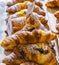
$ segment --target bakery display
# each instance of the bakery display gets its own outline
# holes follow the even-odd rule
[[[46,25],[49,26],[48,24],[48,20],[46,18],[46,13],[44,9],[43,10],[43,5],[40,1],[28,0],[12,0],[12,1],[7,3],[6,6],[8,6],[6,10],[7,14],[7,16],[5,20],[7,28],[6,29],[5,34],[6,32],[6,36],[0,43],[1,47],[3,47],[5,52],[5,56],[6,55],[3,59],[2,62],[6,64],[7,65],[57,65],[56,52],[54,48],[55,45],[54,44],[52,41],[54,40],[54,42],[57,37],[57,34],[56,33],[51,31],[47,29]],[[56,25],[56,29],[58,30],[58,25]],[[31,10],[33,11],[28,11],[29,8],[30,10]],[[35,3],[34,5],[31,4],[33,4],[34,1]],[[31,9],[32,7],[33,6],[35,6],[32,8],[34,9]],[[30,5],[33,5],[31,6],[30,8]],[[10,52],[9,54],[7,53]],[[49,3],[48,5],[50,5]]]

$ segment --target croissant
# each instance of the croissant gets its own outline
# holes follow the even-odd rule
[[[27,9],[28,5],[33,4],[31,2],[27,1],[26,1],[22,3],[18,3],[6,9],[8,10],[5,10],[9,13],[14,13],[19,11],[23,9]],[[45,11],[44,11],[38,6],[36,4],[33,11],[41,15],[45,16]]]
[[[18,21],[18,18],[14,19],[10,19],[8,20],[6,32],[9,34],[7,35],[10,35],[22,29],[26,24],[25,18],[24,17],[20,17]]]
[[[20,3],[25,1],[29,1],[33,2],[35,0],[12,0],[11,2],[7,2],[7,6],[9,6],[9,7],[17,3]],[[42,7],[42,3],[39,1],[37,1],[34,3],[40,7]]]
[[[53,63],[51,63],[51,65],[56,65],[56,63],[57,62],[54,53],[51,50],[51,49],[48,49],[49,47],[47,47],[47,45],[43,43],[40,44],[40,43],[36,45],[36,44],[33,44],[31,45],[29,44],[29,45],[18,45],[18,48],[14,48],[14,50],[13,51],[18,58],[20,56],[20,53],[22,56],[26,61],[32,61],[39,64],[40,65],[42,64],[43,65],[49,64],[50,62],[53,62]],[[8,58],[4,60],[7,60],[6,65],[8,63],[9,60],[7,60]],[[12,57],[14,57],[13,55]],[[13,58],[11,58],[12,60]],[[7,56],[10,57],[10,56]],[[47,47],[47,48],[46,47]],[[54,61],[54,62],[53,62]]]
[[[59,7],[59,0],[49,0],[46,4],[47,7]]]
[[[6,50],[8,47],[8,49],[12,49],[19,44],[33,44],[41,42],[41,43],[44,42],[50,41],[55,39],[56,38],[56,34],[53,33],[48,31],[46,32],[43,31],[39,29],[40,30],[33,30],[32,32],[28,31],[19,31],[12,35],[7,37],[3,40],[2,41],[1,43],[0,41],[1,46]],[[47,38],[48,37],[50,38]]]
[[[6,19],[7,23],[8,21],[8,19],[11,18],[11,19],[16,18],[23,16],[25,16],[27,12],[27,9],[24,9],[20,11],[15,13],[15,14],[12,15],[7,18]],[[35,17],[39,17],[38,18],[41,22],[42,24],[46,24],[47,22],[47,21],[43,16],[36,14],[38,13],[32,12],[31,16],[32,14],[34,18]]]
[[[20,30],[29,30],[29,29],[36,28],[37,29],[41,28],[42,30],[45,30],[45,28],[44,25],[43,25],[43,27],[42,27],[42,24],[46,24],[47,23],[47,20],[45,20],[45,18],[43,16],[40,16],[38,14],[35,13],[33,13],[27,18],[23,16],[23,17],[14,18],[10,20],[8,18],[9,21],[7,25],[7,30],[6,31],[7,31],[8,35],[14,34],[16,32]],[[40,23],[40,21],[42,22]],[[10,24],[11,23],[11,24]],[[41,23],[42,23],[42,24]],[[23,27],[24,27],[24,28]]]
[[[33,61],[39,64],[41,64],[44,65],[42,64],[47,65],[45,64],[49,63],[50,60],[52,60],[52,57],[54,58],[54,64],[52,63],[51,65],[55,65],[56,63],[56,59],[54,53],[50,50],[52,49],[49,49],[49,48],[46,44],[42,43],[38,43],[40,44],[27,45],[25,45],[21,46],[23,45],[18,45],[18,48],[15,49],[19,49],[18,52],[19,52],[23,55],[23,58],[24,56],[26,60],[29,59],[27,60]],[[18,54],[14,51],[14,52],[16,55]],[[49,57],[50,59],[48,59]],[[23,53],[24,54],[22,54],[22,53]],[[52,53],[52,56],[51,55]],[[48,49],[47,49],[47,48],[48,48]]]
[[[54,14],[54,15],[58,20],[59,18],[59,11],[56,11]]]
[[[23,9],[26,9],[26,6],[28,6],[30,2],[28,1],[26,1],[22,3],[17,3],[14,5],[10,7],[8,7],[6,11],[12,13],[14,13]]]
[[[28,22],[29,24],[27,24],[27,20],[25,20],[26,18],[25,17],[20,17],[20,18],[13,19],[11,21],[9,20],[8,24],[7,24],[7,30],[6,30],[8,34],[8,35],[14,34],[16,32],[20,30],[26,30],[26,29],[28,30],[34,27],[34,28],[39,28],[39,21],[36,21],[34,22],[34,19],[31,18],[31,19],[30,18]],[[29,16],[32,17],[32,16]],[[12,23],[10,24],[10,23]],[[31,23],[32,22],[32,23]],[[24,28],[23,27],[24,27]],[[23,28],[23,29],[22,29]]]

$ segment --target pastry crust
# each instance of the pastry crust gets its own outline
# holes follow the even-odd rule
[[[35,0],[12,0],[11,2],[7,2],[7,6],[9,6],[9,7],[17,3],[20,3],[25,1],[29,1],[33,2]],[[42,8],[43,4],[39,1],[36,1],[35,4]]]
[[[32,28],[38,29],[41,28],[41,29],[45,29],[44,26],[42,27],[42,25],[45,25],[48,21],[43,16],[41,16],[35,13],[33,13],[26,19],[26,17],[25,16],[22,16],[22,17],[17,17],[16,15],[15,17],[17,17],[17,18],[11,18],[11,17],[14,17],[14,15],[10,16],[10,18],[8,19],[8,22],[7,22],[7,30],[6,31],[8,33],[8,35],[14,34],[16,32],[20,30],[28,30]],[[10,20],[9,20],[10,19]]]
[[[54,0],[49,0],[46,4],[47,7],[59,7],[59,5],[58,1]]]
[[[6,9],[8,10],[5,10],[9,13],[14,13],[19,11],[23,9],[27,9],[28,7],[28,5],[33,4],[29,1],[26,1],[22,3],[17,3],[14,5]],[[38,6],[36,4],[33,11],[41,15],[45,16],[45,11]]]
[[[32,32],[28,31],[19,31],[12,35],[7,37],[3,40],[2,39],[1,46],[5,48],[4,49],[8,50],[6,49],[12,49],[16,46],[18,45],[16,44],[23,44],[21,45],[28,44],[33,44],[38,43],[42,42],[40,43],[50,41],[55,39],[56,38],[56,34],[55,34],[51,32],[45,32],[39,29],[40,30],[33,30]],[[47,38],[48,37],[50,38]]]
[[[12,53],[6,57],[3,61],[4,63],[9,64],[7,63],[12,64],[14,64],[12,65],[17,64],[15,65],[25,63],[27,61],[32,61],[34,65],[37,64],[38,65],[42,65],[40,64],[45,65],[47,64],[52,65],[56,65],[57,61],[55,57],[55,54],[51,51],[54,49],[48,48],[50,47],[46,44],[42,43],[39,43],[37,44],[22,45],[19,45],[13,49],[13,53]],[[46,49],[46,47],[47,47],[47,48]],[[17,62],[16,63],[16,61],[17,61]],[[30,63],[31,65],[31,62]]]

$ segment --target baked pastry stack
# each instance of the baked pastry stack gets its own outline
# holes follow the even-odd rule
[[[42,3],[40,2],[36,2],[36,4],[35,4],[33,12],[28,16],[30,17],[26,17],[27,11],[28,6],[31,4],[32,4],[32,0],[29,1],[25,0],[26,1],[20,0],[12,0],[12,2],[6,4],[9,6],[6,11],[7,11],[8,14],[12,13],[12,15],[8,15],[7,20],[6,18],[7,31],[6,29],[7,37],[2,40],[2,42],[0,42],[1,46],[6,50],[4,51],[8,53],[9,52],[11,53],[9,54],[3,59],[3,63],[5,63],[7,65],[57,65],[56,54],[55,55],[54,45],[51,41],[55,39],[56,39],[56,34],[52,32],[48,31],[47,27],[46,29],[45,26],[47,23],[48,22],[45,18],[45,14],[46,14],[44,10],[42,8]]]

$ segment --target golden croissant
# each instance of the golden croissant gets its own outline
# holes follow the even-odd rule
[[[29,1],[33,2],[35,0],[12,0],[11,2],[7,2],[7,6],[11,6],[17,3],[20,3],[25,1]],[[40,7],[42,7],[43,4],[39,1],[37,1],[34,3]]]
[[[22,46],[22,45],[18,45],[18,48],[15,49],[19,49],[17,51],[22,54],[23,57],[27,60],[33,61],[39,64],[45,65],[44,64],[49,64],[49,62],[51,60],[52,61],[52,57],[54,58],[54,64],[52,63],[52,65],[55,65],[56,64],[56,59],[54,53],[51,51],[51,49],[49,49],[49,47],[46,44],[43,43],[39,43],[39,44],[33,44],[33,45],[31,45],[29,44],[29,45],[24,45]],[[14,53],[17,55],[17,53],[15,52],[15,50],[14,50]],[[48,47],[46,48],[46,47]],[[47,48],[48,48],[48,49]],[[51,56],[52,55],[52,56]],[[50,59],[49,59],[50,58]]]
[[[56,34],[53,33],[48,31],[46,32],[43,31],[39,29],[40,30],[33,30],[32,32],[28,31],[19,31],[12,35],[7,37],[6,38],[1,41],[3,42],[0,42],[1,46],[5,48],[5,51],[8,47],[8,49],[12,49],[19,44],[33,44],[45,42],[53,40],[56,38]]]
[[[34,20],[35,19],[30,18],[33,16],[30,16],[30,17],[27,21],[26,17],[21,17],[13,19],[8,21],[7,26],[7,30],[6,30],[8,34],[9,35],[14,34],[16,32],[20,30],[26,30],[26,29],[29,30],[29,29],[34,27],[35,28],[39,28],[39,21],[36,21],[36,19],[34,23]],[[28,25],[27,23],[28,21]],[[24,29],[22,29],[22,28],[23,28]]]
[[[18,21],[18,18],[13,19],[9,19],[7,24],[7,28],[6,31],[8,35],[10,35],[22,29],[26,24],[25,18],[24,17],[20,17]]]
[[[46,4],[47,7],[59,7],[59,0],[49,0]]]
[[[9,62],[9,63],[12,63],[12,60],[15,61],[15,59],[13,59],[19,57],[18,59],[19,60],[19,64],[20,64],[20,62],[24,62],[24,58],[26,61],[32,61],[36,63],[39,65],[42,64],[42,65],[45,65],[48,64],[48,65],[56,65],[57,62],[57,60],[56,61],[55,54],[51,51],[51,49],[49,49],[49,47],[46,49],[47,44],[44,44],[45,43],[33,44],[31,45],[29,44],[29,45],[18,45],[18,48],[14,48],[14,50],[13,51],[14,53],[12,54],[11,52],[11,55],[8,56],[3,60],[5,64],[6,63],[7,64]],[[13,54],[15,54],[17,57],[13,56]],[[19,57],[20,55],[21,57]],[[22,58],[22,60],[20,58]],[[17,61],[16,63],[18,63]],[[16,59],[17,60],[17,59]],[[10,60],[10,61],[9,61]],[[23,61],[22,61],[23,60]],[[14,62],[15,63],[15,62]]]
[[[6,18],[6,20],[7,22],[9,18],[13,19],[14,18],[23,17],[21,16],[26,16],[27,10],[28,9],[24,9],[20,11],[15,13],[15,14],[12,15]],[[36,17],[38,17],[38,18],[41,22],[42,24],[46,24],[47,22],[47,20],[43,17],[45,16],[40,15],[36,14],[38,13],[32,12],[32,15]]]
[[[22,3],[18,3],[6,9],[8,10],[5,10],[9,13],[14,13],[19,11],[23,9],[27,9],[28,7],[28,5],[33,4],[29,1],[26,1]],[[38,6],[36,4],[33,11],[41,15],[45,16],[45,11]]]
[[[35,28],[38,29],[40,28],[44,30],[45,29],[44,26],[42,27],[42,24],[46,24],[47,23],[47,20],[45,20],[45,18],[43,16],[40,16],[38,14],[34,13],[31,14],[28,18],[24,17],[23,15],[22,17],[18,17],[18,18],[13,18],[10,20],[8,19],[8,23],[7,23],[7,30],[6,31],[7,31],[8,35],[14,34],[16,32],[23,29],[23,30],[28,30],[32,28]],[[42,22],[40,23],[40,22]],[[43,23],[41,24],[41,23]],[[11,23],[11,24],[10,24]]]

